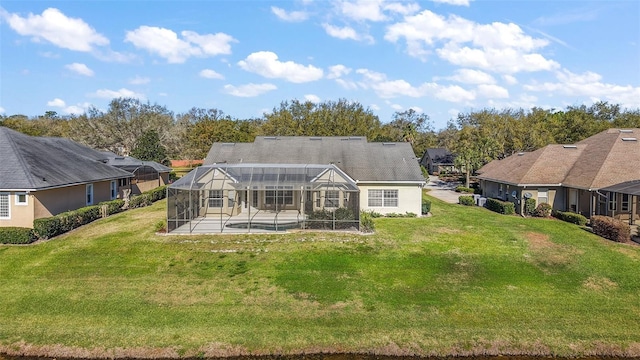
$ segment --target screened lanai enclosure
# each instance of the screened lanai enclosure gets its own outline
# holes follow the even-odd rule
[[[168,190],[167,218],[168,232],[178,234],[276,232],[298,229],[359,230],[359,190],[354,180],[333,164],[327,165],[247,164],[215,164],[198,167],[171,185]]]

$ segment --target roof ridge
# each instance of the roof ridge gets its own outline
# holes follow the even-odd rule
[[[35,182],[32,175],[30,171],[25,171],[30,168],[22,155],[22,153],[16,144],[13,138],[15,135],[27,137],[28,135],[19,132],[12,129],[7,128],[9,132],[5,132],[6,137],[12,149],[14,154],[22,166],[21,167],[24,171],[23,171],[28,183],[29,183],[30,187],[35,187]],[[13,131],[16,134],[12,134]],[[30,137],[34,138],[36,137],[29,136]]]
[[[606,155],[604,159],[599,165],[598,171],[597,171],[590,184],[589,185],[589,189],[593,188],[593,185],[599,177],[600,175],[604,170],[603,171],[604,166],[611,155],[612,151],[616,144],[616,143],[620,138],[620,134],[617,135],[608,147],[607,155]]]
[[[527,178],[529,174],[533,169],[543,153],[545,153],[552,144],[549,144],[542,148],[535,150],[531,152],[523,152],[523,154],[533,154],[541,150],[537,156],[530,164],[530,165],[525,173],[520,177],[519,182],[523,181],[522,180]],[[515,154],[514,155],[518,156],[519,153]]]

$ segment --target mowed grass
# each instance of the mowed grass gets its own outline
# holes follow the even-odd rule
[[[525,354],[534,355],[640,355],[640,247],[603,240],[574,225],[551,219],[529,219],[495,214],[484,209],[445,204],[433,198],[432,217],[408,219],[377,219],[375,235],[325,232],[261,235],[198,236],[161,236],[154,234],[154,225],[165,217],[165,201],[104,219],[50,241],[27,246],[0,246],[0,353],[94,357],[170,357],[337,352],[413,355]]]

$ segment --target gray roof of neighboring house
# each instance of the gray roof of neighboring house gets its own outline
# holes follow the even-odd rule
[[[143,161],[136,158],[131,157],[127,156],[120,156],[111,152],[101,152],[105,158],[105,163],[112,166],[132,172],[141,167],[145,166],[153,168],[156,172],[163,173],[169,172],[173,169],[161,164],[154,161]]]
[[[294,164],[335,164],[353,179],[362,182],[405,181],[409,182],[424,181],[418,162],[409,143],[389,143],[367,142],[366,137],[257,137],[253,143],[214,143],[203,164],[225,163]]]
[[[420,162],[423,166],[427,166],[428,159],[431,159],[433,164],[440,165],[454,165],[455,155],[448,150],[444,148],[427,148]]]
[[[0,175],[0,189],[7,190],[35,190],[67,186],[91,182],[132,177],[131,173],[108,165],[93,158],[98,152],[67,139],[34,137],[26,135],[5,127],[0,127],[0,154],[1,158]]]
[[[501,160],[495,160],[481,168],[479,178],[492,181],[523,185],[527,184],[546,185],[555,185],[560,184],[570,187],[588,189],[598,189],[629,181],[640,179],[640,137],[640,129],[609,129],[577,143],[573,145],[550,145],[529,153],[516,154]]]

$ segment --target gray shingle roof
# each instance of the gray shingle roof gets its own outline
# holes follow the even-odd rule
[[[296,164],[334,164],[355,180],[362,182],[405,181],[409,182],[424,181],[418,162],[409,143],[368,143],[365,137],[257,137],[253,143],[214,143],[203,164],[226,163]]]
[[[147,166],[152,168],[159,173],[164,173],[169,172],[173,169],[161,164],[154,161],[143,161],[136,158],[131,157],[127,156],[121,156],[114,154],[110,152],[103,152],[101,153],[107,156],[105,163],[112,166],[131,172],[143,166]]]
[[[513,155],[502,160],[494,160],[479,170],[479,178],[489,180],[514,184],[560,184],[571,187],[587,189],[598,189],[628,181],[640,179],[640,137],[640,129],[621,130],[617,129],[609,129],[579,142],[574,145],[549,145],[533,152]]]
[[[421,164],[426,167],[429,157],[434,164],[443,165],[454,165],[455,155],[448,150],[444,148],[427,148],[421,160]]]
[[[35,190],[66,186],[98,181],[132,177],[131,173],[115,168],[91,157],[98,156],[99,152],[67,139],[34,137],[25,135],[5,127],[0,127],[0,154],[1,158],[0,175],[0,190]]]

